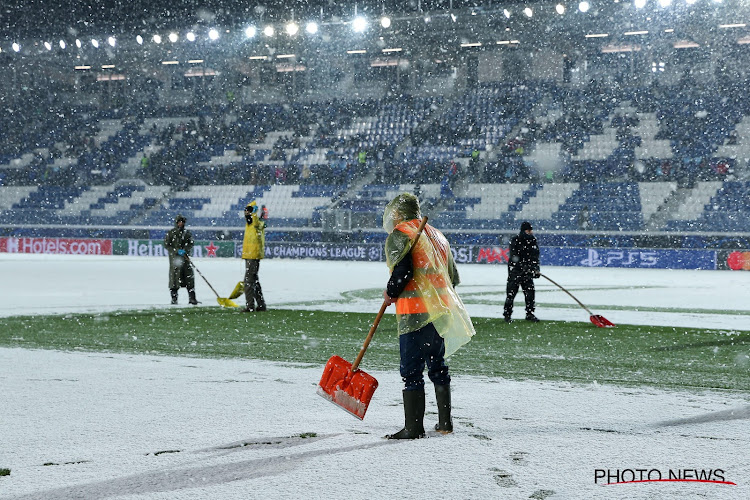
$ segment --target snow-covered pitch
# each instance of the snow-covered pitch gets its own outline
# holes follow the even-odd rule
[[[0,348],[0,467],[12,470],[9,476],[0,476],[0,498],[68,499],[72,498],[183,499],[311,498],[339,499],[406,498],[422,499],[553,498],[575,499],[644,498],[750,498],[750,405],[747,392],[624,388],[612,385],[508,380],[488,377],[453,376],[454,434],[407,442],[388,441],[381,437],[402,427],[401,381],[396,368],[388,372],[369,371],[381,383],[362,422],[315,394],[322,367],[248,360],[222,360]],[[545,268],[543,272],[568,288],[594,312],[618,323],[720,328],[729,332],[750,329],[750,273],[725,271],[670,271],[611,269]],[[105,311],[169,306],[166,259],[0,254],[0,321],[9,315]],[[285,260],[264,260],[259,274],[269,308],[310,308],[376,313],[380,302],[350,291],[383,288],[388,274],[383,264]],[[506,276],[505,266],[462,265],[460,291],[472,316],[500,317]],[[621,473],[627,482],[632,474],[690,475],[692,470],[720,471],[727,484],[700,482],[653,482],[610,485],[596,475]],[[589,315],[581,308],[545,308],[545,304],[572,304],[572,300],[549,283],[538,280],[539,318],[586,321]],[[241,260],[201,259],[196,264],[219,292],[227,295],[244,274]],[[218,307],[214,295],[197,275],[199,307]],[[436,421],[435,399],[428,382],[426,428]],[[520,319],[524,305],[520,293],[515,312]],[[396,337],[384,327],[377,335]],[[737,370],[750,369],[738,359]],[[182,289],[181,305],[188,300]]]

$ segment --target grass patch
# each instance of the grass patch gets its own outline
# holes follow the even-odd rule
[[[11,470],[6,468],[0,468],[0,476],[6,476],[10,475]]]
[[[613,329],[600,329],[589,323],[544,321],[535,325],[519,320],[507,326],[502,319],[474,318],[477,336],[448,361],[454,373],[507,377],[517,379],[562,380],[667,387],[696,387],[750,390],[750,333],[675,327],[621,325]],[[102,314],[75,314],[3,318],[3,327],[0,331],[0,346],[65,350],[77,350],[221,358],[249,358],[323,365],[334,353],[351,361],[355,358],[374,318],[374,314],[342,313],[320,311],[276,310],[248,315],[215,308],[127,311]],[[383,319],[363,362],[362,369],[398,370],[398,346],[393,315]]]

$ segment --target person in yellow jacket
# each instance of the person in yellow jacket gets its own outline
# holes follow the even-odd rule
[[[384,295],[387,305],[395,303],[400,352],[400,373],[405,385],[403,393],[405,424],[403,429],[386,437],[390,439],[415,439],[425,436],[423,423],[425,408],[425,397],[423,372],[426,364],[428,376],[434,385],[438,409],[438,423],[434,429],[442,434],[452,433],[450,374],[445,359],[470,340],[475,331],[470,318],[454,287],[458,285],[460,280],[448,241],[440,231],[430,225],[426,225],[421,236],[416,239],[421,216],[418,198],[409,193],[401,193],[386,206],[383,218],[383,228],[389,234],[385,243],[386,262],[391,273]]]
[[[243,312],[266,311],[266,305],[258,275],[259,271],[260,261],[264,257],[265,247],[265,232],[266,222],[259,217],[257,202],[253,200],[245,206],[244,214],[246,223],[243,241],[242,257],[245,261],[244,291],[246,306]]]

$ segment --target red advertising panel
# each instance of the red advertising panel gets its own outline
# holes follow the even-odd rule
[[[76,239],[54,238],[30,238],[0,238],[0,252],[13,253],[54,254],[89,255],[112,255],[112,241],[101,239]]]
[[[727,261],[728,266],[732,270],[750,270],[750,252],[746,251],[734,251],[728,254]]]

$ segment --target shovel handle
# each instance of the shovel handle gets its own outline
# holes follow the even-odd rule
[[[384,301],[377,315],[360,351],[351,368],[351,372],[355,372],[357,370],[360,363],[363,358],[366,351],[383,316],[387,307],[388,307],[388,303]]]
[[[554,281],[550,278],[543,274],[540,274],[540,275],[558,287],[572,298],[584,309],[591,315],[593,316],[593,313],[582,303],[566,289]]]
[[[364,356],[365,353],[384,314],[389,304],[384,300],[369,332],[360,351],[351,368],[351,372],[355,372]],[[428,219],[429,218],[423,215],[414,240],[415,244],[421,235]]]

